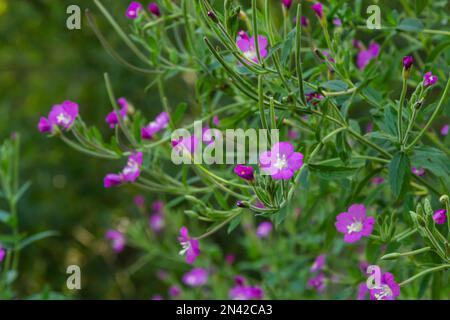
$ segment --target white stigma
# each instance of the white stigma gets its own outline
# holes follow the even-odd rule
[[[347,225],[347,230],[349,235],[350,234],[354,232],[360,232],[362,230],[363,226],[362,222],[360,221],[355,221],[355,222],[349,225]]]
[[[71,119],[71,117],[67,115],[63,114],[65,113],[60,113],[57,117],[57,122],[64,125],[68,125],[70,123]]]
[[[182,250],[180,250],[179,255],[184,256],[186,252],[190,249],[191,245],[189,241],[185,241],[187,242],[182,242],[180,243],[182,247]]]
[[[284,156],[283,154],[281,158],[279,154],[277,154],[276,162],[274,163],[274,167],[278,169],[279,170],[283,169],[287,167],[287,162],[285,154]]]
[[[244,52],[244,56],[249,60],[254,61],[257,57],[256,51],[249,50]]]

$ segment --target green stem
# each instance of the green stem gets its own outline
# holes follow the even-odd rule
[[[403,122],[403,107],[406,95],[407,89],[407,77],[405,73],[408,71],[403,70],[403,84],[399,103],[398,114],[397,124],[398,128],[398,135],[399,143],[402,143],[403,139],[402,120]]]
[[[429,273],[435,272],[443,270],[450,268],[450,264],[444,264],[446,265],[441,265],[437,267],[431,268],[421,272],[402,282],[398,285],[400,286],[403,286],[425,275]]]
[[[295,57],[296,69],[298,81],[298,85],[300,94],[300,98],[302,102],[305,107],[307,106],[307,103],[304,91],[303,78],[302,66],[301,57],[301,35],[302,31],[301,22],[300,24],[302,12],[301,4],[297,4],[297,13],[296,36],[296,44]]]

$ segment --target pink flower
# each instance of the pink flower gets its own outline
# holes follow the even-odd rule
[[[188,229],[184,226],[180,229],[180,234],[182,236],[178,238],[179,242],[182,247],[182,250],[178,253],[181,255],[186,255],[186,261],[188,264],[192,264],[200,253],[199,243],[198,240],[190,238],[188,233]]]
[[[229,291],[229,295],[231,299],[236,300],[250,300],[254,299],[259,300],[263,298],[263,291],[260,287],[254,286],[246,286],[245,284],[245,280],[242,276],[237,276],[235,279],[235,286]]]
[[[145,203],[145,197],[141,195],[136,195],[134,198],[134,204],[139,207],[143,207]]]
[[[400,295],[400,286],[395,282],[394,277],[391,273],[387,272],[382,275],[381,280],[380,286],[370,289],[369,288],[370,296],[371,300],[393,300]]]
[[[79,113],[79,106],[74,102],[66,100],[62,104],[54,105],[49,113],[48,118],[42,117],[40,119],[38,126],[39,131],[43,133],[51,133],[53,130],[53,126],[57,126],[64,130],[68,130],[71,126],[75,120]]]
[[[172,285],[169,289],[169,296],[173,298],[179,297],[181,293],[181,288],[175,285]]]
[[[290,140],[294,140],[299,139],[300,136],[298,132],[294,130],[289,130],[288,133],[288,137]]]
[[[376,58],[379,54],[380,46],[379,44],[374,42],[370,44],[368,50],[364,50],[360,51],[357,57],[357,65],[360,70],[364,70],[367,65],[372,59]]]
[[[104,188],[108,188],[125,183],[135,182],[140,175],[143,155],[142,152],[137,152],[130,155],[128,159],[127,164],[122,171],[118,174],[109,174],[105,176],[104,181]]]
[[[146,127],[141,128],[141,135],[142,139],[144,139],[151,140],[156,133],[166,128],[168,125],[170,117],[168,113],[166,112],[162,112],[156,117],[154,121],[150,122]]]
[[[384,182],[385,181],[383,177],[374,177],[372,180],[372,184],[377,185],[378,185]]]
[[[372,122],[368,122],[366,128],[366,133],[371,133],[373,130],[373,124]]]
[[[259,224],[256,231],[256,235],[260,238],[267,238],[270,234],[272,230],[273,226],[271,222],[267,222],[267,221]]]
[[[151,215],[149,219],[149,224],[152,230],[156,232],[158,232],[162,230],[165,226],[165,223],[163,215],[159,213],[154,213],[156,214]]]
[[[105,121],[109,124],[111,129],[113,129],[119,122],[119,115],[124,120],[126,116],[129,111],[129,107],[127,102],[124,98],[120,98],[119,100],[118,98],[118,103],[122,106],[120,110],[118,115],[116,111],[114,111],[114,110],[107,115],[105,119]]]
[[[323,269],[324,265],[325,265],[326,255],[319,255],[315,260],[313,264],[310,269],[311,272],[315,272]]]
[[[272,147],[271,151],[267,151],[260,154],[260,166],[262,171],[267,174],[271,175],[273,179],[278,180],[288,180],[293,177],[295,171],[299,170],[303,164],[303,154],[294,151],[294,147],[291,143],[287,142],[279,142]]]
[[[361,282],[358,286],[357,300],[365,300],[367,295],[368,292],[369,294],[369,288],[368,290],[367,285],[364,281],[362,284]]]
[[[424,74],[424,79],[423,83],[424,87],[428,87],[433,85],[438,81],[438,77],[432,74],[432,72],[428,72]]]
[[[125,13],[126,17],[130,19],[136,19],[138,16],[139,10],[143,9],[143,5],[138,2],[134,1],[132,2],[131,2]]]
[[[282,1],[283,7],[284,5],[287,9],[291,9],[290,8],[292,4],[292,0],[282,0]]]
[[[411,168],[412,173],[418,176],[422,176],[425,175],[425,169],[423,168],[412,167],[412,170]]]
[[[120,232],[116,230],[108,230],[105,235],[105,238],[110,241],[111,241],[113,250],[117,253],[119,253],[123,250],[125,246],[126,240],[123,234]]]
[[[212,121],[215,126],[219,127],[220,125],[220,120],[218,116],[216,115],[214,116]]]
[[[366,210],[363,204],[354,204],[349,207],[348,212],[341,213],[337,216],[335,225],[337,230],[338,231],[344,234],[344,241],[347,243],[353,243],[358,241],[364,236],[368,236],[372,233],[375,220],[373,217],[366,217]]]
[[[190,135],[188,138],[184,139],[183,137],[177,140],[172,140],[172,145],[174,149],[180,152],[183,150],[187,151],[191,154],[195,152],[198,146],[199,141],[197,137],[194,135]]]
[[[316,290],[320,293],[324,291],[325,287],[325,275],[322,273],[321,273],[316,276],[312,278],[311,278],[307,281],[307,285],[308,287]]]
[[[436,211],[433,216],[433,221],[434,219],[435,223],[440,225],[445,223],[447,218],[446,215],[446,211],[445,209],[441,209],[441,210]]]
[[[6,256],[6,250],[2,247],[0,245],[0,262],[1,262],[3,261],[5,256]]]
[[[321,20],[323,16],[323,5],[319,2],[318,2],[316,3],[315,4],[311,6],[311,8]]]
[[[253,168],[251,166],[247,166],[239,164],[234,168],[234,173],[241,178],[245,180],[250,181],[254,180]]]
[[[157,213],[162,213],[163,211],[164,206],[164,202],[160,200],[156,201],[155,200],[152,204],[152,210]]]
[[[449,132],[449,125],[447,124],[445,125],[441,128],[440,132],[442,136],[447,136]]]
[[[148,10],[154,15],[158,17],[162,16],[161,15],[160,9],[157,3],[153,2],[148,5]]]
[[[336,17],[333,19],[333,24],[336,26],[342,26],[342,22],[340,18]]]
[[[202,286],[206,284],[208,280],[208,271],[202,268],[194,268],[189,272],[184,275],[182,279],[185,284],[189,286],[194,287]]]
[[[402,61],[404,69],[407,70],[408,70],[412,67],[414,60],[412,56],[405,56]]]
[[[228,254],[225,256],[225,260],[228,265],[232,265],[233,264],[235,260],[235,256],[232,254]]]
[[[254,63],[258,63],[258,59],[256,49],[255,41],[255,37],[249,38],[245,31],[241,31],[238,33],[238,37],[236,41],[236,44],[243,54],[247,59],[254,62]],[[266,37],[258,35],[258,41],[259,51],[261,59],[267,56],[267,49],[268,42]]]

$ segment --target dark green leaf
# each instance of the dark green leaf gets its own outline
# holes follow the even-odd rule
[[[58,232],[50,230],[48,231],[41,232],[33,235],[24,239],[20,242],[19,249],[22,249],[31,244],[35,242],[49,237],[56,236],[58,235]]]
[[[394,198],[397,199],[400,195],[404,187],[409,181],[411,171],[410,166],[410,161],[408,156],[404,152],[399,152],[394,156],[389,165],[389,180]]]
[[[242,215],[240,213],[239,215],[232,219],[229,224],[228,226],[227,233],[229,234],[240,224]]]
[[[424,29],[424,25],[423,24],[420,20],[412,18],[407,18],[403,20],[402,20],[397,27],[398,30],[413,32],[420,32]]]
[[[360,167],[351,167],[331,166],[321,165],[309,164],[308,167],[311,172],[316,175],[323,179],[328,180],[333,180],[349,178],[353,176],[357,171]]]

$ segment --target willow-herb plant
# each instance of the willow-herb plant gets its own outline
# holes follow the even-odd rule
[[[414,10],[407,1],[401,1],[404,10],[396,11],[383,7],[385,25],[379,30],[367,30],[361,2],[329,1],[328,5],[304,1],[231,1],[187,0],[152,3],[147,9],[138,2],[131,3],[125,14],[131,23],[129,31],[125,31],[99,0],[93,0],[96,6],[136,58],[128,62],[107,41],[89,9],[86,14],[90,26],[106,50],[125,68],[148,75],[151,81],[146,90],[156,86],[161,100],[160,114],[151,122],[124,98],[119,99],[107,73],[104,78],[112,109],[106,120],[112,129],[111,139],[105,140],[97,127],[89,127],[81,118],[77,104],[70,101],[54,106],[47,119],[42,117],[38,128],[84,154],[110,160],[129,159],[124,170],[105,176],[104,187],[128,184],[145,192],[170,195],[167,208],[184,211],[191,221],[198,219],[205,231],[195,238],[186,227],[181,228],[179,241],[187,262],[193,264],[205,254],[201,249],[205,238],[227,227],[230,234],[242,221],[248,237],[248,221],[254,218],[267,220],[257,231],[257,236],[263,240],[276,225],[277,241],[260,252],[261,256],[276,255],[267,274],[261,271],[264,262],[246,265],[262,277],[265,298],[295,298],[315,291],[333,298],[347,298],[357,291],[360,299],[369,293],[371,299],[418,298],[425,296],[442,299],[448,292],[450,221],[447,216],[449,208],[449,146],[433,129],[445,111],[448,115],[449,57],[445,44],[449,39],[450,31],[438,30],[443,3],[430,2],[418,12],[424,19],[410,17]],[[193,119],[204,121],[210,127],[221,132],[231,128],[279,129],[282,142],[270,146],[279,148],[276,161],[262,163],[268,154],[260,155],[259,170],[251,165],[197,164],[173,166],[170,155],[173,148],[184,148],[193,153],[200,138],[192,135],[189,141],[171,140],[171,133],[178,128],[192,129]],[[232,298],[262,298],[262,288],[246,286],[239,278],[230,294]],[[187,79],[186,102],[173,107],[171,83],[176,77]],[[190,286],[205,285],[205,269],[195,268],[183,279]],[[367,287],[367,265],[379,265],[383,270],[375,286]],[[124,248],[125,236],[119,232],[107,234],[119,252]],[[127,230],[127,236],[136,241],[137,230]],[[152,251],[150,244],[141,241],[138,247]],[[420,289],[412,285],[420,281]]]

